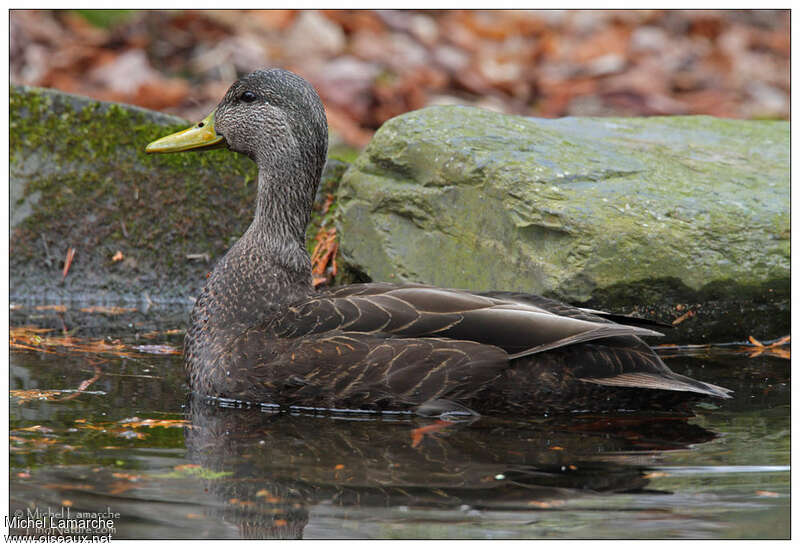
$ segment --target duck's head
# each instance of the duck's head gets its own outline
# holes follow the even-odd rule
[[[273,68],[253,72],[241,78],[232,85],[214,111],[199,123],[187,129],[152,142],[146,148],[146,153],[166,153],[225,147],[247,155],[262,167],[271,167],[288,162],[295,165],[298,160],[307,166],[321,170],[325,160],[327,145],[327,124],[322,102],[313,87],[302,78],[289,71]]]

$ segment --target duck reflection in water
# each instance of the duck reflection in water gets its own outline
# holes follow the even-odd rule
[[[413,416],[370,418],[359,416],[322,417],[265,412],[260,409],[223,409],[196,398],[191,401],[191,427],[185,432],[189,460],[211,471],[232,474],[204,481],[207,489],[220,504],[209,508],[212,518],[236,525],[242,538],[302,538],[313,506],[326,505],[352,511],[367,510],[372,514],[390,516],[399,505],[453,512],[453,520],[464,520],[463,509],[535,512],[537,507],[599,493],[646,492],[648,463],[657,452],[678,449],[713,439],[717,435],[678,416],[581,415],[531,420],[507,420],[484,418],[440,431],[414,445],[410,433],[426,422]]]

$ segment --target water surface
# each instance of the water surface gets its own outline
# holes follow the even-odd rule
[[[489,418],[439,429],[429,421],[409,416],[373,417],[343,414],[322,416],[276,413],[260,409],[218,409],[189,399],[179,353],[187,311],[51,310],[29,306],[12,310],[11,324],[51,328],[28,346],[13,345],[10,357],[10,512],[33,510],[118,513],[113,538],[697,538],[787,538],[789,534],[790,361],[766,352],[753,356],[729,349],[664,352],[666,363],[675,371],[736,390],[733,399],[698,405],[692,418],[629,414],[581,415],[539,418]]]

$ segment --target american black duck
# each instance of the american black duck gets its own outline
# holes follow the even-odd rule
[[[673,373],[639,337],[660,335],[651,322],[578,308],[534,295],[505,292],[478,293],[419,285],[358,284],[319,293],[312,288],[310,262],[303,239],[326,156],[328,134],[324,108],[314,88],[299,76],[281,69],[258,70],[233,83],[214,112],[194,127],[148,144],[148,153],[165,153],[224,146],[250,157],[260,168],[254,219],[248,229],[216,265],[194,307],[185,343],[185,357],[191,390],[204,395],[285,405],[372,410],[412,410],[423,415],[470,413],[523,414],[576,410],[673,409],[699,396],[728,397],[729,390]]]

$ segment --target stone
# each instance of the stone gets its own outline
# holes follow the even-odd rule
[[[536,119],[505,115],[464,106],[441,106],[407,113],[386,122],[344,176],[339,191],[339,230],[343,260],[374,281],[415,282],[476,290],[508,290],[532,292],[574,303],[626,311],[656,312],[670,320],[694,306],[716,311],[697,321],[716,321],[719,335],[728,313],[749,307],[780,311],[779,319],[767,322],[773,331],[788,330],[789,276],[789,123],[780,121],[739,121],[700,116],[681,117]]]

